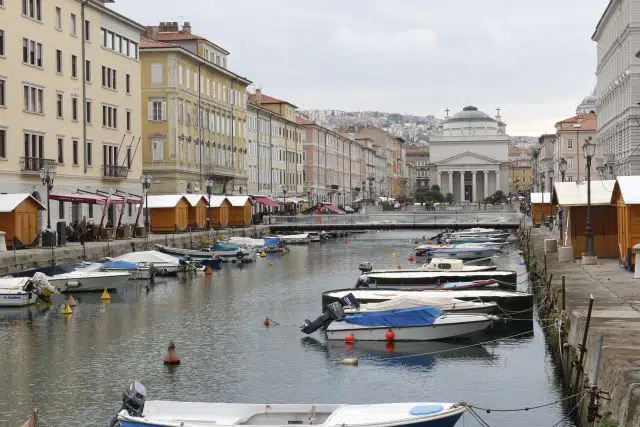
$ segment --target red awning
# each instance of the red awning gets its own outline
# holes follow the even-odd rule
[[[332,212],[338,214],[342,214],[343,212],[338,207],[333,204],[329,203],[325,203],[321,206]]]
[[[60,193],[56,194],[50,194],[48,199],[58,201],[79,203],[103,205],[110,204],[124,204],[124,200],[123,196],[117,195],[111,195],[107,203],[107,196],[103,195],[87,193]],[[135,196],[129,196],[127,200],[127,204],[142,204],[142,198]]]
[[[281,204],[265,196],[252,196],[255,201],[255,202],[263,205],[273,207],[277,207]]]

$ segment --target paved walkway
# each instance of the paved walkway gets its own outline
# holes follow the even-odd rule
[[[616,259],[599,259],[597,265],[583,266],[578,261],[566,263],[558,262],[557,253],[548,253],[547,258],[547,272],[553,275],[552,288],[561,296],[562,275],[566,278],[566,309],[569,316],[570,327],[567,341],[577,353],[577,346],[582,342],[590,296],[594,297],[594,302],[585,355],[585,373],[592,384],[596,371],[599,368],[598,387],[610,393],[611,402],[603,401],[600,413],[612,412],[612,417],[618,420],[619,426],[640,426],[640,279],[634,279],[633,274],[621,267]],[[534,252],[540,266],[544,262],[544,238],[554,238],[544,229],[532,229],[531,237],[534,244]],[[600,365],[596,366],[599,347],[598,338],[603,336],[603,346]]]

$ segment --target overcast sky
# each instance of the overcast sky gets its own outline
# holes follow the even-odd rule
[[[492,115],[500,107],[510,135],[536,135],[553,130],[554,122],[575,114],[575,107],[595,86],[596,45],[590,38],[608,0],[484,0],[455,0],[449,1],[413,0],[117,0],[113,8],[145,25],[156,25],[161,21],[190,21],[194,32],[207,38],[230,51],[229,68],[251,80],[267,94],[289,101],[305,109],[372,110],[443,117],[445,108],[457,111],[471,104]]]

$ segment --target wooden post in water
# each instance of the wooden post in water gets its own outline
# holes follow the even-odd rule
[[[562,279],[562,303],[561,308],[562,306],[562,311],[566,311],[566,292],[565,281],[565,277],[563,274]]]
[[[590,298],[587,315],[583,337],[582,342],[579,349],[580,351],[580,356],[577,367],[576,383],[575,386],[577,388],[583,369],[584,356],[586,352],[586,348],[589,328],[594,300],[593,295],[590,295]]]

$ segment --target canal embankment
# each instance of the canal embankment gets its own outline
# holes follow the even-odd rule
[[[38,247],[4,252],[0,252],[0,276],[32,269],[64,264],[71,264],[83,261],[95,261],[108,257],[116,257],[134,251],[154,249],[156,244],[169,245],[182,248],[200,248],[204,242],[213,243],[217,240],[223,240],[235,236],[242,236],[259,238],[269,233],[269,225],[258,225],[245,228],[240,228],[168,234],[152,234],[145,238],[135,238],[105,241],[80,243],[70,242],[64,246],[52,247]]]
[[[575,405],[581,426],[640,426],[640,279],[633,279],[633,274],[623,268],[616,259],[599,259],[596,265],[582,265],[579,259],[572,262],[558,262],[558,252],[552,251],[552,243],[545,253],[545,239],[552,240],[556,237],[545,228],[533,228],[528,224],[520,229],[520,242],[547,339],[548,346],[561,371],[563,381],[569,395],[576,395],[571,406]]]

